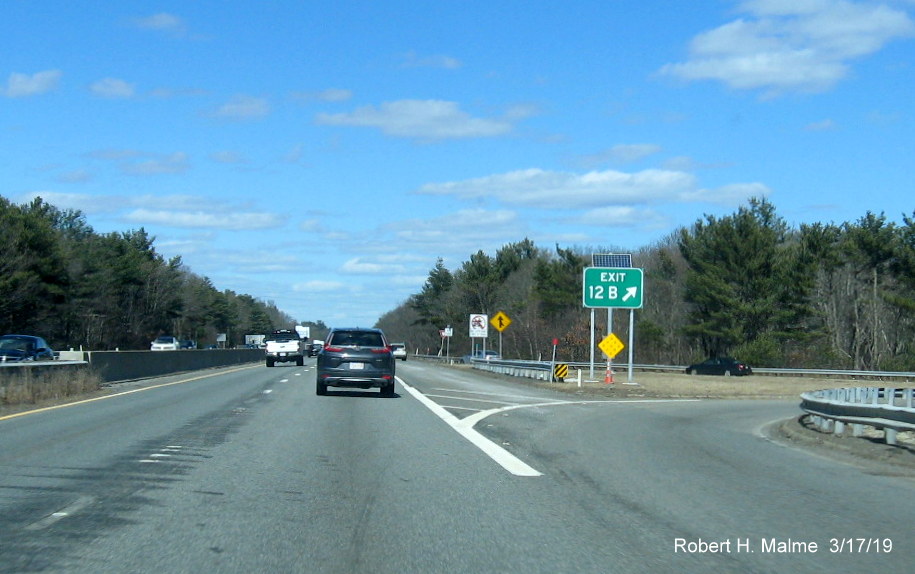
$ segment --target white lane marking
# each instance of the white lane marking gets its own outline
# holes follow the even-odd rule
[[[96,499],[92,496],[80,496],[73,503],[62,509],[49,515],[44,518],[26,526],[25,529],[32,531],[44,529],[64,518],[72,515],[93,503]]]
[[[513,475],[531,477],[543,475],[519,459],[472,428],[472,424],[468,425],[463,421],[467,419],[459,419],[439,405],[397,377],[399,384],[425,406],[465,438]]]
[[[267,389],[263,391],[263,394],[270,394],[274,391],[271,389]]]
[[[450,426],[511,473],[517,476],[541,476],[542,474],[481,434],[473,428],[478,422],[494,414],[522,408],[575,405],[587,405],[602,404],[622,405],[644,403],[692,402],[700,402],[700,399],[648,399],[555,401],[519,404],[481,411],[460,420],[441,406],[416,389],[407,384],[401,378],[395,377],[401,386]],[[476,393],[480,394],[491,394],[497,396],[507,396],[494,393]],[[437,390],[446,390],[452,393],[452,389],[433,389]],[[458,398],[456,397],[440,397],[444,398]],[[446,407],[457,409],[461,407]]]
[[[458,393],[478,395],[502,397],[516,399],[514,402],[516,403],[520,400],[525,400],[542,401],[542,397],[535,397],[502,393],[495,393],[479,391],[464,390],[441,388],[435,388],[434,391],[443,391],[451,393]]]
[[[506,405],[518,405],[518,401],[502,401],[487,399],[482,399],[470,397],[458,397],[449,395],[431,394],[426,394],[425,396],[438,398],[442,398],[454,400],[467,401],[486,403],[490,403]]]
[[[483,409],[456,406],[452,405],[442,405],[444,408],[454,410],[461,410],[479,412]]]

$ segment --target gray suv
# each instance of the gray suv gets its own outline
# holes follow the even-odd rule
[[[328,333],[322,350],[318,353],[316,363],[316,394],[325,396],[328,386],[358,388],[366,389],[374,387],[379,388],[383,396],[394,396],[395,362],[389,345],[382,331],[378,329],[360,328],[334,328]]]

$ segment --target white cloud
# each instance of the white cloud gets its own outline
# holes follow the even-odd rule
[[[353,95],[352,91],[347,89],[330,88],[324,90],[313,92],[296,92],[292,93],[292,98],[299,101],[304,102],[318,101],[327,102],[338,102],[347,101],[351,99]]]
[[[72,193],[65,193],[50,191],[36,191],[25,194],[19,198],[21,202],[27,203],[38,197],[42,198],[45,202],[61,209],[72,209],[81,211],[85,213],[101,213],[118,211],[121,206],[111,197],[105,197],[86,194]]]
[[[217,213],[205,211],[188,211],[141,209],[137,209],[125,214],[124,219],[134,223],[159,225],[168,227],[189,228],[212,228],[236,230],[246,230],[267,229],[279,227],[285,222],[285,218],[276,214],[261,212],[249,212]]]
[[[835,121],[831,119],[825,119],[820,121],[811,123],[803,128],[807,131],[830,131],[836,129],[837,126]]]
[[[603,151],[583,157],[581,163],[586,166],[595,166],[607,163],[632,163],[658,153],[662,150],[661,146],[654,144],[620,144]]]
[[[718,80],[735,89],[761,89],[771,96],[791,91],[818,92],[828,90],[847,75],[851,61],[877,52],[889,41],[915,34],[915,25],[905,12],[882,5],[835,0],[748,0],[740,8],[749,15],[696,36],[690,46],[690,58],[687,62],[665,65],[659,73],[688,80]]]
[[[137,26],[141,28],[146,29],[165,32],[177,35],[185,34],[186,29],[186,25],[183,19],[171,13],[159,13],[143,18],[135,20]]]
[[[653,210],[640,209],[630,206],[608,206],[587,211],[580,217],[580,222],[587,225],[600,226],[627,227],[641,227],[652,221],[660,223],[664,220]]]
[[[381,274],[402,273],[405,269],[403,265],[392,264],[375,261],[365,261],[361,258],[354,258],[345,262],[341,268],[342,272],[350,274]]]
[[[57,178],[58,181],[65,183],[84,183],[92,180],[94,176],[91,172],[81,169],[61,173]]]
[[[760,183],[740,183],[726,185],[713,189],[702,189],[682,195],[682,201],[706,202],[735,207],[742,205],[750,198],[763,198],[768,197],[771,193],[770,188],[764,184]]]
[[[434,195],[452,195],[463,198],[493,198],[506,203],[557,209],[565,209],[600,206],[611,204],[649,203],[673,200],[694,189],[696,184],[694,176],[684,172],[654,169],[631,173],[609,170],[579,174],[532,169],[527,169],[457,182],[435,183],[422,186],[416,193]]]
[[[90,86],[90,90],[97,96],[108,98],[130,98],[134,96],[135,92],[134,86],[123,80],[114,78],[105,78],[94,83]]]
[[[332,292],[340,291],[346,287],[345,283],[333,281],[312,280],[293,285],[293,290],[297,292],[315,293]]]
[[[300,143],[294,146],[284,154],[281,159],[284,163],[288,163],[292,164],[299,163],[302,159],[304,154],[303,147]]]
[[[131,175],[139,175],[143,176],[148,175],[175,174],[184,173],[189,169],[188,158],[186,154],[181,152],[177,152],[166,156],[154,156],[147,159],[140,158],[136,161],[128,161],[126,160],[121,163],[121,168],[124,173]]]
[[[229,251],[223,250],[219,256],[219,263],[235,267],[240,272],[248,274],[261,274],[296,271],[301,269],[302,261],[296,254],[278,252],[268,258],[264,258],[262,252],[256,251]]]
[[[234,97],[228,102],[220,106],[213,111],[211,115],[216,117],[233,120],[240,120],[263,117],[270,113],[270,105],[266,99],[243,95],[239,95]]]
[[[419,56],[415,51],[410,51],[404,55],[403,63],[403,67],[409,68],[422,67],[446,69],[455,69],[459,68],[463,65],[460,60],[453,57],[442,55],[437,55]]]
[[[201,195],[181,194],[159,195],[123,196],[110,195],[106,196],[48,191],[36,191],[21,196],[21,202],[29,202],[38,197],[61,209],[77,209],[88,215],[106,213],[123,213],[119,217],[132,223],[178,228],[249,230],[278,228],[287,222],[287,215],[267,212],[252,211],[246,206],[215,202],[211,198]]]
[[[479,249],[504,243],[506,237],[521,237],[525,235],[522,224],[514,211],[506,210],[464,209],[432,219],[417,219],[400,222],[393,227],[395,237],[409,245],[422,249],[433,248],[439,251],[438,255],[443,255],[442,249],[457,256],[464,256]]]
[[[242,164],[247,162],[244,156],[237,152],[226,150],[227,151],[212,152],[209,157],[216,162],[226,164]]]
[[[460,109],[456,102],[437,100],[400,100],[381,104],[380,107],[370,106],[361,107],[350,113],[329,114],[325,113],[318,114],[316,121],[320,124],[379,128],[387,135],[432,140],[489,137],[499,136],[509,133],[514,127],[509,119],[495,119],[475,118]],[[511,119],[517,119],[516,113]]]
[[[321,220],[317,218],[313,218],[304,221],[300,223],[298,227],[301,231],[318,233],[322,233],[326,231]]]
[[[9,77],[6,86],[2,91],[3,95],[12,98],[33,96],[43,94],[56,89],[62,74],[59,70],[47,70],[30,75],[19,73],[12,73]]]

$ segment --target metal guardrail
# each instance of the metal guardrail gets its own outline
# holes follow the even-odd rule
[[[844,432],[846,424],[850,424],[856,437],[862,436],[864,427],[868,426],[884,431],[886,444],[897,445],[897,432],[915,431],[915,389],[909,388],[904,389],[879,387],[850,387],[806,392],[801,394],[801,409],[811,415],[815,423],[824,431],[840,435]]]

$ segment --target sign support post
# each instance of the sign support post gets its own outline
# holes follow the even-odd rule
[[[587,267],[583,269],[582,292],[583,306],[591,309],[591,354],[590,379],[594,379],[594,350],[595,308],[607,308],[607,337],[613,336],[613,309],[620,308],[630,309],[629,334],[628,382],[632,384],[633,371],[634,311],[643,307],[643,295],[644,285],[642,269],[630,267]],[[612,383],[612,357],[608,354],[606,382]],[[617,351],[622,350],[622,342],[620,347]]]

